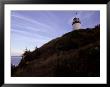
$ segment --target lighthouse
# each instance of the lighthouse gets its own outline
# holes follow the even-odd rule
[[[72,25],[74,30],[77,30],[81,28],[81,23],[79,18],[77,17],[76,16],[73,20]],[[77,13],[76,14],[77,16]]]

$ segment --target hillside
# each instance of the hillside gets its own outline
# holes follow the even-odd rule
[[[74,77],[78,76],[82,77],[81,76],[87,77],[85,76],[100,76],[100,27],[96,27],[92,29],[83,29],[77,30],[67,33],[62,36],[52,40],[41,47],[40,48],[36,48],[33,52],[26,50],[20,63],[18,66],[19,67],[12,68],[12,76],[23,76],[44,77],[70,77],[74,76]]]

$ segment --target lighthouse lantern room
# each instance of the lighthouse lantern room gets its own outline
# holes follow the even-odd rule
[[[73,19],[72,25],[74,30],[76,30],[80,29],[81,25],[80,19],[76,17]],[[77,13],[76,12],[76,14],[77,14]]]

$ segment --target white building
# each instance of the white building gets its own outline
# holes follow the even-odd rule
[[[73,20],[72,25],[74,30],[77,30],[81,28],[81,23],[78,17],[77,19],[76,16]]]

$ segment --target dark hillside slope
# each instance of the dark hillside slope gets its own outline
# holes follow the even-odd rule
[[[60,77],[65,76],[63,77],[72,76],[93,76],[100,76],[100,28],[98,27],[96,27],[92,29],[82,29],[73,31],[65,34],[61,37],[55,39],[43,45],[42,47],[38,48],[31,52],[29,51],[24,53],[25,55],[23,59],[21,61],[19,65],[16,69],[16,70],[12,76],[35,76],[37,77],[42,76],[46,77],[49,76]]]

